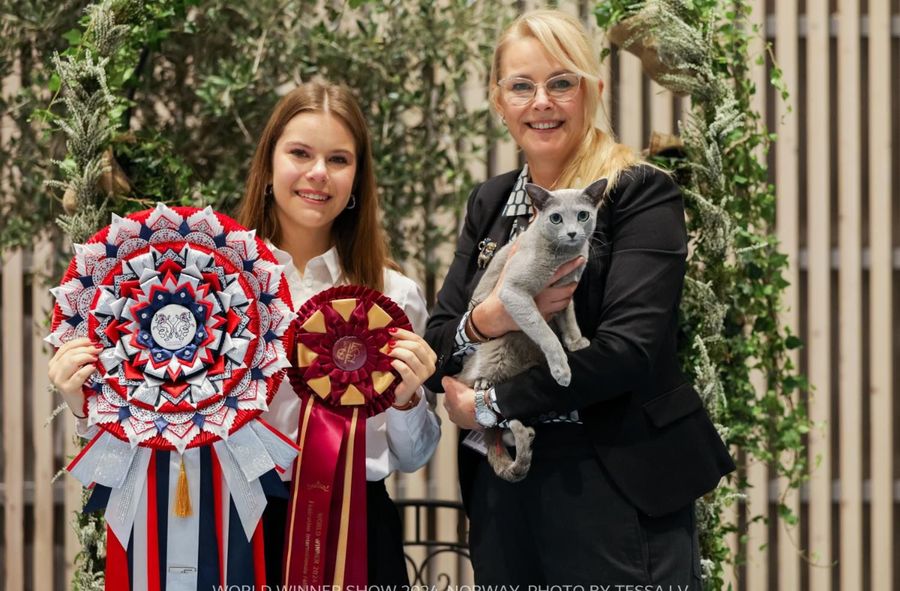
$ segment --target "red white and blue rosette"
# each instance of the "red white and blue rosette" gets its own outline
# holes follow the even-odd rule
[[[57,347],[77,337],[87,337],[101,348],[96,372],[84,387],[88,426],[100,430],[67,469],[86,486],[98,485],[110,489],[106,519],[119,544],[126,547],[148,486],[154,485],[151,467],[158,461],[179,462],[186,482],[216,482],[217,491],[225,490],[238,515],[248,542],[254,535],[266,500],[260,478],[273,470],[284,471],[296,456],[297,446],[258,418],[268,407],[289,364],[284,346],[291,340],[292,306],[282,267],[261,240],[229,218],[206,208],[169,207],[159,203],[156,208],[124,217],[113,215],[111,224],[79,246],[60,286],[51,290],[56,299],[51,333],[45,340]],[[199,499],[212,498],[199,489]],[[212,448],[202,455],[197,448]]]

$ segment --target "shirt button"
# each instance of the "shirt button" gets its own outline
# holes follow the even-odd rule
[[[308,288],[312,287],[312,283],[313,283],[311,279],[304,279],[303,281],[303,285],[307,288]]]

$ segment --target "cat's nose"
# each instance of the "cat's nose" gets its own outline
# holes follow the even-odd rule
[[[572,231],[574,232],[568,232],[568,236],[572,239],[574,239],[576,235],[576,232]]]

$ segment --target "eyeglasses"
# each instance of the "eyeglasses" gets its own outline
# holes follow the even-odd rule
[[[581,75],[574,73],[564,73],[548,78],[544,83],[537,83],[527,78],[519,77],[512,77],[499,80],[497,83],[501,90],[504,99],[510,104],[521,106],[529,103],[535,98],[538,87],[543,87],[548,96],[557,102],[565,102],[573,99],[579,87]]]

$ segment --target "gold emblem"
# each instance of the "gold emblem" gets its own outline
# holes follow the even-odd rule
[[[342,365],[353,365],[353,363],[362,350],[362,343],[356,341],[344,342],[336,348],[335,355],[335,359]]]
[[[367,358],[366,347],[365,343],[359,338],[354,336],[347,336],[339,339],[335,342],[332,351],[332,356],[335,366],[342,371],[354,371],[363,366]]]

